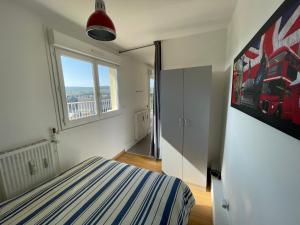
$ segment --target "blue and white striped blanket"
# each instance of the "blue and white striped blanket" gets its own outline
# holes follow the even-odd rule
[[[190,211],[194,203],[194,198],[188,186],[179,179],[142,169],[122,163],[104,159],[99,157],[94,157],[78,165],[52,180],[16,198],[0,204],[0,224],[102,224],[119,224],[126,225],[149,224],[168,224],[172,225],[179,224],[187,224]]]

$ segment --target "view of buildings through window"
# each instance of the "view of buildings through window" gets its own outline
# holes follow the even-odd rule
[[[118,109],[117,86],[117,69],[110,67],[98,64],[97,69],[98,69],[99,99],[97,98],[96,91],[96,83],[94,79],[93,63],[86,61],[77,59],[67,56],[62,55],[61,60],[63,76],[65,88],[67,107],[69,120],[74,120],[98,115],[96,102],[99,101],[101,112],[104,113]]]

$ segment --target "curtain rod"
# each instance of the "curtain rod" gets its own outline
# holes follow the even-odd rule
[[[119,51],[119,55],[120,54],[131,51],[140,49],[148,47],[154,46],[154,44],[148,44],[150,45],[146,45],[134,48],[126,50]]]

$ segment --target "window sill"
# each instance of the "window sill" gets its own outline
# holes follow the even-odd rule
[[[107,113],[102,113],[99,120],[107,119],[119,116],[122,114],[122,110],[120,109],[116,110],[114,110],[106,112]]]
[[[116,117],[117,117],[123,114],[123,110],[119,109],[117,110],[111,111],[104,113],[102,113],[100,117],[92,118],[88,120],[82,121],[74,121],[70,122],[65,125],[64,123],[62,126],[62,130],[60,131],[63,131],[78,127],[85,126],[92,123],[98,122],[102,120],[110,119]]]

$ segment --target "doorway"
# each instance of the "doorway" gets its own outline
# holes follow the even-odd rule
[[[147,109],[148,107],[149,112],[148,114],[150,118],[149,123],[150,123],[148,127],[149,127],[148,134],[142,139],[132,147],[127,151],[131,153],[132,153],[149,157],[152,157],[150,156],[151,138],[151,133],[153,121],[153,108],[154,88],[154,71],[153,69],[149,69],[148,72],[148,80],[147,78],[148,88],[147,92],[148,98],[148,104]]]

